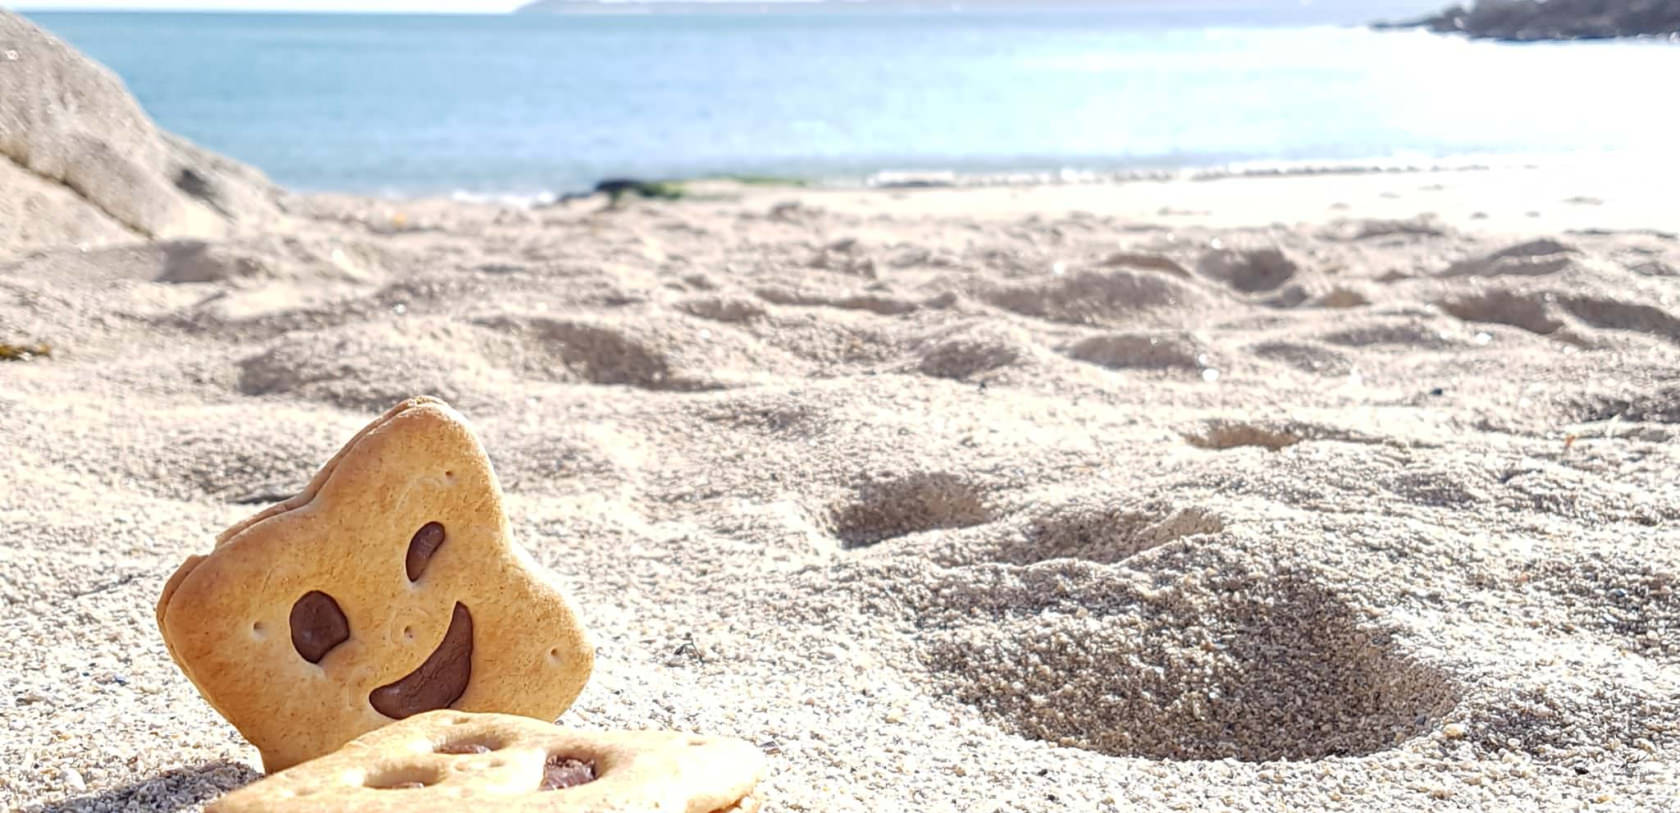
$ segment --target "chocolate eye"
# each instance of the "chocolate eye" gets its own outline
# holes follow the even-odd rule
[[[405,564],[408,579],[412,582],[417,581],[424,573],[432,557],[446,540],[445,528],[439,522],[429,522],[420,528],[412,538],[407,552]]]
[[[295,649],[303,658],[312,663],[319,663],[325,655],[349,638],[349,625],[346,617],[333,597],[321,591],[313,591],[304,595],[295,602],[290,614],[290,624],[292,640]]]

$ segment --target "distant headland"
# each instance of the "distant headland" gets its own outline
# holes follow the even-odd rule
[[[1378,23],[1377,28],[1427,28],[1438,33],[1461,33],[1473,38],[1522,41],[1600,39],[1645,36],[1680,36],[1680,3],[1672,0],[1492,0],[1479,0],[1469,8],[1460,5],[1426,18],[1401,23]]]

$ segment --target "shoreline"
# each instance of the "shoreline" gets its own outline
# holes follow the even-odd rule
[[[770,171],[710,172],[671,176],[621,176],[652,183],[675,184],[738,183],[745,186],[846,190],[869,189],[964,188],[1051,186],[1341,175],[1404,174],[1487,171],[1498,169],[1541,169],[1559,157],[1515,154],[1435,159],[1263,160],[1159,168],[1097,169],[1066,167],[1053,169],[979,170],[924,168],[883,169],[864,173],[810,173]],[[425,193],[416,194],[399,190],[365,193],[354,190],[294,189],[302,194],[347,194],[393,200],[450,197],[468,202],[547,203],[565,195],[588,191],[585,186],[562,191],[520,192],[486,192],[458,188],[445,194]]]
[[[1680,166],[1637,160],[1588,157],[1570,161],[1513,155],[1501,160],[1469,160],[1447,164],[1349,162],[1342,165],[1275,165],[1193,169],[1170,172],[968,175],[895,173],[874,182],[806,182],[799,178],[705,177],[661,183],[682,189],[681,203],[732,202],[767,206],[788,202],[860,214],[871,212],[904,216],[1003,218],[1083,212],[1169,226],[1250,227],[1271,224],[1325,224],[1360,216],[1390,220],[1432,220],[1464,230],[1509,233],[1640,231],[1663,235],[1680,232],[1680,218],[1666,202],[1665,189],[1680,187]],[[313,193],[305,197],[364,199],[393,210],[441,205],[493,206],[537,213],[576,209],[604,195],[569,201],[518,196],[472,196],[368,197],[335,193]]]
[[[1408,157],[1335,160],[1261,160],[1162,168],[1110,169],[1065,168],[980,171],[927,168],[886,169],[864,173],[810,173],[770,171],[712,172],[670,176],[608,176],[649,183],[683,187],[713,187],[725,183],[749,188],[845,191],[878,190],[1021,188],[1075,186],[1112,186],[1143,183],[1199,183],[1240,180],[1487,173],[1601,173],[1615,175],[1664,170],[1665,158],[1644,153],[1611,153],[1591,155],[1509,153],[1464,155],[1439,158]],[[536,207],[552,205],[567,197],[588,196],[590,184],[575,187],[499,192],[460,188],[444,191],[325,189],[290,187],[299,195],[355,196],[388,201],[447,199],[465,203]]]

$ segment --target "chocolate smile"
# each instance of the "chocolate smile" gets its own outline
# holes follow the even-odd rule
[[[426,661],[409,674],[390,684],[374,689],[369,696],[370,703],[381,714],[394,719],[402,719],[424,712],[448,707],[463,695],[471,678],[471,657],[473,646],[473,624],[471,616],[464,604],[457,602],[454,607],[451,623],[442,640]]]

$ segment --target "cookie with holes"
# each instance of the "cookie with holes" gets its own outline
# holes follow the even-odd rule
[[[766,769],[760,750],[743,740],[654,731],[575,731],[517,716],[440,711],[423,714],[365,735],[336,752],[276,774],[234,792],[208,807],[209,813],[290,813],[294,811],[400,811],[458,813],[464,810],[549,811],[553,813],[756,813],[761,804],[754,792]]]
[[[502,712],[553,721],[575,700],[593,669],[593,647],[554,579],[513,542],[492,467],[478,440],[460,415],[439,400],[416,398],[398,405],[354,436],[299,494],[226,530],[208,555],[190,557],[168,581],[157,606],[158,625],[173,659],[213,706],[260,750],[266,771],[276,771],[334,751],[362,733],[438,708]]]

